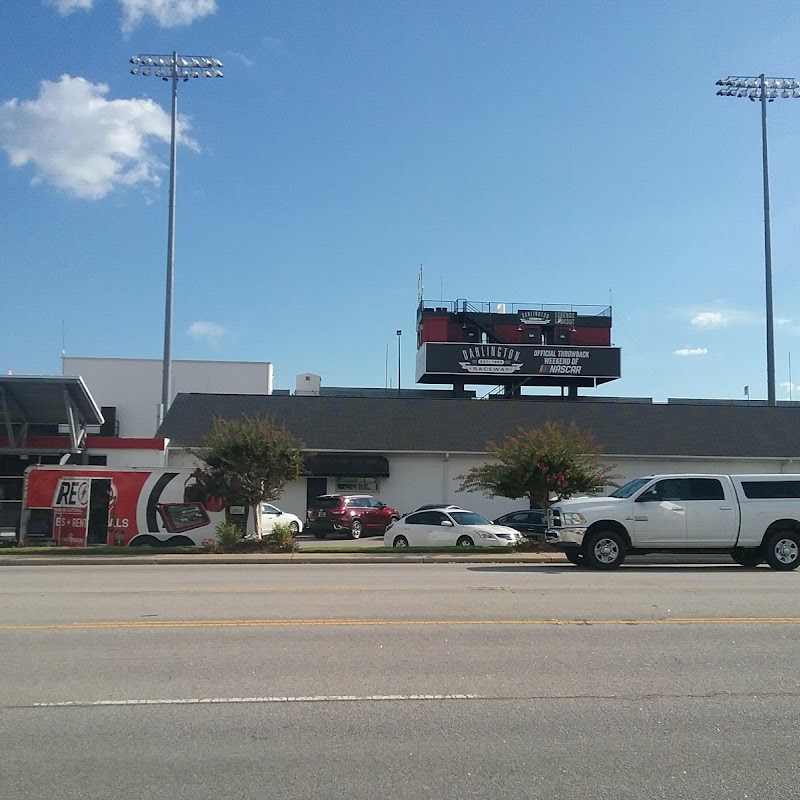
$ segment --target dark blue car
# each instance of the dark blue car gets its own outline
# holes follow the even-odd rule
[[[547,516],[546,512],[540,509],[528,509],[511,512],[506,514],[492,521],[496,524],[503,525],[518,531],[528,538],[535,538],[544,539],[545,531],[547,527]]]

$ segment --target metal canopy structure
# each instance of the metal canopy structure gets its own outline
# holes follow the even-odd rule
[[[104,419],[100,410],[81,377],[0,375],[0,436],[4,433],[7,438],[7,446],[0,448],[2,453],[23,453],[28,451],[27,442],[32,426],[46,425],[50,426],[67,424],[69,430],[70,452],[80,452],[85,444],[87,426],[103,424]]]

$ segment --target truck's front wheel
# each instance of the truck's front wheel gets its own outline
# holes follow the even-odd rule
[[[626,545],[622,536],[612,530],[600,530],[591,535],[585,547],[585,555],[586,563],[594,569],[609,570],[616,569],[623,563],[626,553]]]
[[[732,551],[732,557],[738,564],[746,568],[755,568],[764,562],[764,555],[761,547],[757,548],[737,548]]]
[[[794,570],[800,566],[800,534],[791,531],[778,531],[772,534],[767,540],[765,549],[766,560],[770,567],[777,570],[786,571]]]

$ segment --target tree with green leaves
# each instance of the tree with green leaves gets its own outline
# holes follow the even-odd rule
[[[302,442],[269,417],[245,418],[230,420],[215,418],[212,432],[205,441],[202,449],[195,453],[204,463],[201,478],[204,487],[210,495],[225,499],[227,505],[235,504],[248,506],[253,514],[256,536],[262,537],[260,503],[278,500],[286,484],[300,476],[303,462]]]
[[[612,467],[602,462],[600,448],[591,435],[578,427],[573,421],[567,426],[561,423],[548,422],[538,429],[520,429],[516,436],[508,436],[501,446],[489,441],[486,448],[493,460],[481,466],[474,467],[465,475],[458,476],[462,483],[458,491],[481,491],[488,497],[527,498],[531,508],[546,508],[553,502],[578,494],[595,494],[602,485],[616,486],[611,473]]]

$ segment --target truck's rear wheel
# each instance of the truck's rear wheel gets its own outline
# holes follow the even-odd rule
[[[585,547],[585,557],[587,565],[595,569],[606,570],[616,569],[623,563],[626,553],[626,545],[622,536],[612,530],[600,530],[591,535]]]
[[[800,534],[788,529],[787,531],[777,531],[768,537],[765,548],[766,560],[770,567],[777,570],[786,571],[794,570],[800,566]]]
[[[731,555],[735,562],[746,568],[755,568],[765,561],[763,550],[760,548],[735,548]]]
[[[162,541],[152,536],[143,535],[137,537],[130,542],[129,547],[140,547],[144,548],[159,547],[162,545]]]
[[[188,537],[184,536],[173,536],[166,541],[165,546],[168,547],[173,547],[196,546],[196,544],[193,540]]]

